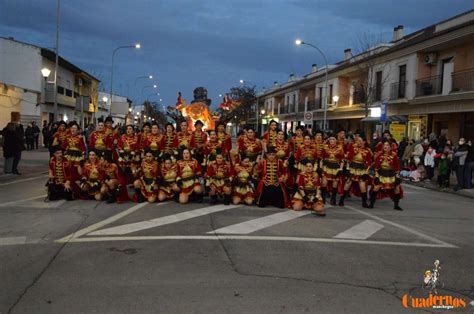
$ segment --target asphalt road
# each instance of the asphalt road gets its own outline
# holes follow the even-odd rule
[[[442,262],[441,274],[445,289],[472,301],[474,297],[473,263],[474,257],[474,207],[471,199],[405,185],[406,196],[402,201],[403,212],[394,211],[389,200],[377,202],[376,209],[362,209],[358,199],[350,198],[344,207],[328,208],[326,218],[315,217],[308,212],[296,212],[272,208],[199,204],[179,205],[175,203],[151,204],[108,204],[91,201],[43,202],[45,175],[15,178],[0,184],[0,313],[301,313],[385,313],[414,312],[404,309],[401,300],[404,294],[422,285],[424,272],[438,259]]]

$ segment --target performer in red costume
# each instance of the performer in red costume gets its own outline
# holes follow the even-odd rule
[[[266,158],[260,161],[256,166],[254,175],[256,178],[260,178],[256,193],[257,197],[257,206],[262,207],[271,204],[282,209],[286,206],[288,199],[285,185],[286,179],[286,169],[282,161],[276,158],[276,152],[273,146],[267,147]]]
[[[160,156],[161,150],[160,151],[160,146],[162,142],[163,135],[160,132],[159,125],[155,122],[153,122],[151,128],[151,132],[147,137],[144,144],[144,150],[148,150],[149,151],[153,154],[154,158],[158,160]]]
[[[209,138],[207,142],[204,146],[203,148],[204,158],[205,160],[203,164],[200,165],[205,166],[216,159],[217,151],[221,151],[222,155],[226,156],[228,152],[225,149],[222,144],[223,143],[219,141],[217,136],[217,132],[213,130],[209,130]]]
[[[142,155],[144,155],[145,143],[148,136],[151,132],[151,125],[149,122],[145,122],[143,125],[142,132],[140,132],[137,136],[138,147],[137,147],[140,151]]]
[[[49,165],[49,174],[47,186],[48,188],[48,194],[47,199],[51,201],[63,199],[69,200],[73,200],[76,196],[79,190],[73,179],[71,175],[71,165],[63,156],[62,150],[57,146],[53,148],[53,156],[50,160]]]
[[[177,143],[177,147],[179,154],[180,152],[181,154],[184,149],[191,149],[191,142],[192,134],[188,129],[188,125],[187,121],[182,121],[180,125],[181,129],[182,130],[176,133]]]
[[[216,204],[219,198],[223,198],[224,204],[229,206],[231,197],[232,190],[231,185],[233,174],[229,163],[225,161],[223,156],[221,152],[217,152],[216,160],[210,163],[207,168],[206,177],[207,181],[206,185],[210,188],[209,194],[211,198],[213,204]]]
[[[375,203],[376,198],[383,198],[388,196],[391,197],[394,203],[394,209],[398,210],[402,210],[398,203],[403,196],[403,191],[400,184],[401,182],[399,175],[400,169],[400,165],[397,153],[397,151],[392,149],[392,144],[389,140],[385,140],[383,144],[383,152],[377,156],[374,163],[375,175],[370,201],[369,208],[373,208]]]
[[[78,124],[74,121],[70,123],[69,131],[66,135],[62,145],[62,149],[64,152],[64,157],[69,163],[71,167],[70,172],[73,181],[77,180],[79,176],[78,171],[81,162],[85,161],[85,154],[86,148],[83,136],[78,133]]]
[[[229,153],[232,148],[232,141],[230,135],[226,133],[226,124],[220,121],[217,125],[217,134],[218,140],[222,143],[222,147],[223,153],[224,155],[224,152]]]
[[[111,142],[111,138],[106,134],[105,130],[105,126],[103,120],[99,118],[97,126],[97,130],[93,132],[89,137],[89,141],[88,145],[89,149],[94,150],[98,158],[102,158],[107,155],[111,155],[111,149],[113,146],[113,142]]]
[[[321,188],[323,200],[325,201],[325,197],[327,193],[332,193],[331,198],[330,205],[336,205],[336,198],[340,181],[339,178],[342,172],[344,159],[344,151],[343,147],[339,144],[334,136],[330,136],[328,140],[328,144],[324,145],[323,156],[323,165],[322,169],[323,173],[322,184],[322,188]]]
[[[264,133],[263,136],[263,141],[262,139],[263,144],[264,152],[268,146],[275,146],[277,137],[278,128],[278,124],[275,120],[271,120],[269,123],[269,130]]]
[[[173,124],[169,123],[168,122],[165,126],[165,132],[162,138],[161,145],[161,151],[166,154],[170,155],[172,159],[175,159],[177,152],[176,148],[178,144],[175,131]]]
[[[158,192],[158,187],[157,180],[160,175],[159,170],[159,165],[152,152],[147,148],[144,153],[144,159],[142,160],[140,169],[136,173],[137,179],[134,181],[135,195],[134,199],[139,202],[147,201],[151,203],[155,202],[157,198]]]
[[[108,195],[107,203],[122,203],[130,200],[126,186],[125,178],[120,170],[118,165],[114,162],[112,158],[108,157],[102,161],[102,170],[104,174],[105,178],[101,190],[101,195]]]
[[[103,198],[101,191],[103,183],[104,183],[105,175],[102,168],[102,162],[98,158],[97,153],[93,150],[89,151],[88,159],[85,163],[80,169],[81,181],[81,189],[85,198],[92,198],[100,202]]]
[[[66,129],[67,125],[65,121],[60,121],[58,124],[58,128],[57,132],[53,135],[53,140],[52,145],[53,147],[58,146],[61,148],[63,145],[65,139],[69,131]]]
[[[252,205],[254,201],[255,197],[255,193],[252,181],[253,166],[248,157],[244,157],[240,162],[236,164],[233,170],[235,176],[234,178],[233,191],[232,198],[233,204],[239,204],[243,202],[248,205]]]
[[[122,171],[126,179],[127,184],[133,183],[132,169],[140,163],[140,151],[138,141],[138,137],[135,135],[133,125],[126,125],[126,133],[122,135],[118,144],[119,153],[118,164]]]
[[[320,185],[320,179],[318,174],[314,170],[313,162],[309,160],[303,160],[302,162],[305,166],[304,170],[299,176],[298,185],[298,189],[293,197],[292,201],[293,209],[298,211],[304,209],[309,209],[313,210],[316,215],[321,216],[325,216],[323,201],[321,196]]]
[[[178,175],[177,182],[178,187],[180,188],[179,201],[182,204],[188,203],[190,194],[195,194],[198,202],[202,202],[203,192],[199,178],[200,178],[202,169],[196,159],[192,158],[191,154],[189,149],[184,149],[182,153],[183,158],[177,162]]]
[[[238,150],[240,154],[241,158],[249,158],[252,165],[256,163],[261,155],[263,149],[262,144],[260,140],[256,138],[255,132],[252,128],[248,128],[247,133],[242,139],[239,144]]]
[[[207,141],[207,133],[202,130],[202,129],[204,125],[200,120],[197,120],[194,125],[196,131],[192,132],[191,143],[190,145],[193,152],[193,155],[196,160],[198,160],[199,164],[202,164],[204,160],[204,154],[203,150],[204,146]]]
[[[159,201],[163,201],[167,200],[172,199],[180,192],[180,190],[176,183],[177,177],[178,176],[177,171],[177,166],[173,161],[170,155],[164,154],[162,158],[162,163],[160,168],[161,176],[159,186],[158,197]]]

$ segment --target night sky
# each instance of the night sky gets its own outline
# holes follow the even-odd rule
[[[137,103],[153,93],[153,88],[145,88],[142,96],[143,87],[157,83],[161,97],[151,96],[151,100],[163,99],[166,105],[174,105],[179,90],[188,103],[192,100],[192,92],[195,87],[205,86],[214,106],[220,102],[218,95],[239,84],[241,78],[261,88],[271,86],[273,81],[286,82],[290,73],[300,76],[307,74],[313,62],[323,67],[323,59],[307,46],[295,47],[294,40],[299,37],[320,47],[327,55],[330,63],[341,61],[345,47],[357,49],[359,37],[371,34],[391,40],[393,27],[400,24],[405,26],[405,34],[412,32],[474,8],[474,0],[364,0],[252,0],[227,1],[170,0],[61,0],[61,11],[60,55],[102,80],[101,88],[109,92],[111,57],[114,48],[139,42],[142,46],[141,50],[127,49],[118,51],[115,61],[114,92],[128,96]],[[0,0],[0,35],[52,49],[55,45],[56,11],[56,0]],[[141,80],[134,86],[135,78],[149,74],[156,76],[152,81]]]

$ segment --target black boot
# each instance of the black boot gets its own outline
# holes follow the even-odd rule
[[[196,201],[197,203],[201,203],[203,202],[203,198],[205,196],[202,194],[197,194],[196,197]]]
[[[322,200],[324,204],[326,203],[327,189],[326,187],[321,187],[321,194]]]
[[[394,209],[397,210],[402,211],[403,209],[399,206],[400,196],[399,194],[395,194],[393,198],[394,205]]]
[[[367,199],[367,192],[363,193],[365,192],[362,192],[362,207],[364,208],[368,208]]]
[[[211,204],[215,205],[216,204],[217,204],[218,199],[217,195],[212,195],[211,198]]]
[[[344,194],[340,197],[338,205],[340,206],[344,206],[344,199],[349,196],[349,191],[344,191]]]
[[[333,188],[333,189],[330,202],[331,205],[335,206],[336,204],[337,188]]]
[[[144,196],[142,195],[141,190],[140,188],[135,188],[135,192],[137,196],[137,201],[140,203],[144,202],[145,200]]]
[[[224,197],[224,205],[230,205],[231,197],[230,195],[225,194]]]
[[[377,192],[373,191],[371,191],[370,194],[370,205],[369,203],[368,208],[374,208],[374,205],[376,200]]]
[[[117,189],[113,189],[115,190],[111,190],[110,193],[109,197],[106,202],[108,204],[115,203],[116,201],[118,192]]]

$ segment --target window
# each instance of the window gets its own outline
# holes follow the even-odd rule
[[[60,94],[64,94],[64,87],[58,85],[57,88],[57,93]]]
[[[329,96],[327,100],[328,105],[329,104],[332,104],[333,100],[332,101],[333,95],[333,84],[330,84],[329,87]]]
[[[376,71],[376,76],[375,93],[375,101],[380,101],[382,97],[382,71],[378,71],[377,73]]]
[[[65,95],[69,97],[72,97],[73,95],[73,94],[72,90],[68,89],[65,90]]]
[[[406,65],[401,65],[403,66],[399,66],[399,75],[398,94],[398,98],[403,98],[405,97],[406,85]]]

